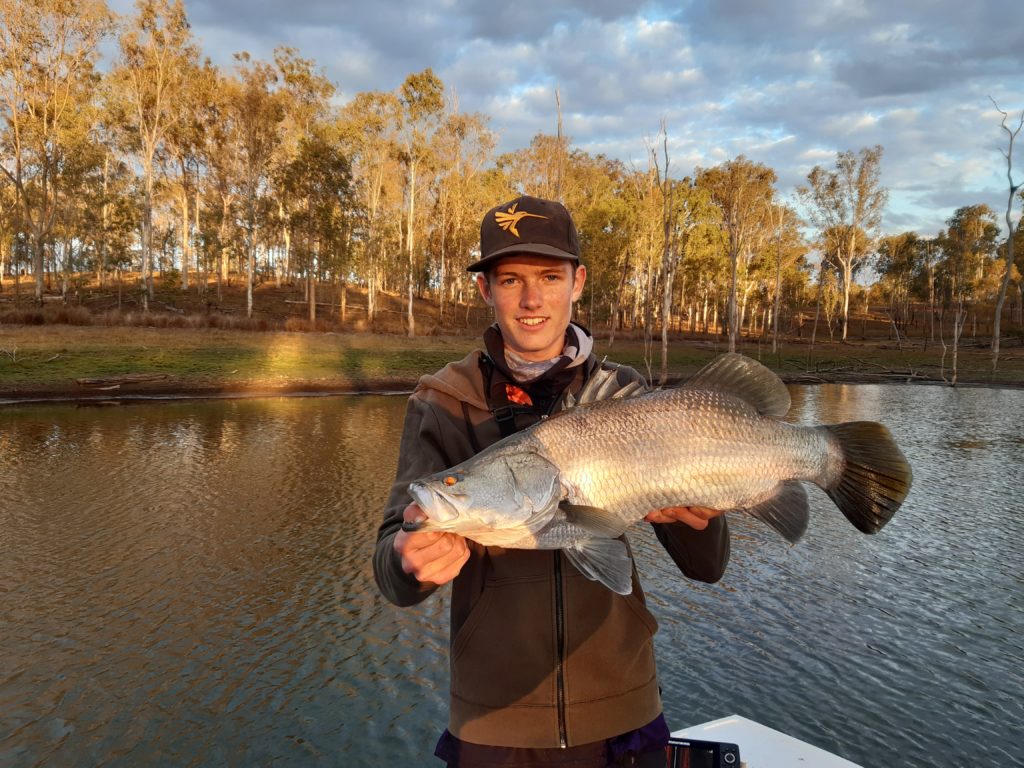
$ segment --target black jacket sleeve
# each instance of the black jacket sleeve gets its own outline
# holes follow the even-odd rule
[[[701,531],[692,528],[684,523],[652,524],[656,536],[684,575],[692,579],[709,583],[717,582],[724,574],[730,555],[730,540],[727,522],[724,514],[709,521],[708,527]]]
[[[412,575],[402,571],[400,558],[394,549],[394,540],[403,522],[403,510],[413,501],[407,491],[409,483],[418,478],[445,469],[449,464],[441,439],[441,433],[436,422],[436,413],[421,399],[414,396],[409,399],[401,440],[397,472],[386,504],[383,521],[379,527],[373,561],[374,576],[381,592],[390,602],[403,607],[419,603],[435,591],[436,586],[421,583]]]

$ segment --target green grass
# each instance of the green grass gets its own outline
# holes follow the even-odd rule
[[[0,395],[61,394],[89,394],[75,380],[108,378],[131,374],[164,374],[162,382],[122,390],[178,391],[306,389],[343,390],[408,387],[421,375],[436,370],[480,345],[476,337],[433,336],[411,339],[397,335],[267,332],[262,333],[217,329],[179,329],[127,327],[0,325]],[[860,380],[908,378],[941,379],[941,347],[922,348],[920,341],[899,351],[892,342],[818,343],[812,355],[806,342],[791,340],[774,356],[769,344],[746,341],[739,350],[788,377],[803,380]],[[989,350],[979,346],[965,346],[960,350],[959,381],[1016,386],[1024,383],[1024,355],[1019,346],[1005,348],[997,375],[991,378]],[[671,340],[669,350],[669,374],[674,380],[694,372],[726,347],[722,340]],[[642,342],[620,337],[609,351],[606,340],[598,340],[594,350],[600,355],[633,366],[646,375],[649,371]],[[650,372],[655,380],[660,375],[660,343],[650,348]],[[951,349],[945,359],[945,378],[950,378]]]

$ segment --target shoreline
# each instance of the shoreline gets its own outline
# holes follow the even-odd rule
[[[423,374],[429,374],[481,347],[478,335],[423,335],[413,339],[395,334],[264,332],[212,329],[195,330],[124,327],[26,326],[0,325],[0,405],[196,399],[410,393]],[[905,345],[900,349],[883,339],[862,340],[858,343],[818,343],[812,352],[804,340],[786,339],[773,354],[766,345],[746,340],[737,350],[766,364],[788,385],[891,383],[949,386],[949,357],[943,362],[940,350]],[[977,346],[961,348],[957,388],[991,387],[1010,389],[1024,388],[1024,358],[1018,345],[1006,349],[997,377],[991,376],[988,350]],[[669,342],[669,385],[685,380],[726,349],[720,338],[674,338]],[[660,371],[660,357],[638,339],[617,338],[612,349],[605,339],[596,338],[595,353],[632,367],[656,382]]]
[[[114,387],[55,386],[9,389],[0,389],[0,408],[7,406],[61,404],[112,404],[149,403],[165,401],[252,399],[286,397],[327,397],[369,395],[408,396],[416,386],[419,376],[386,378],[353,382],[349,380],[297,380],[286,382],[219,382],[171,382],[165,381]],[[1013,390],[1024,389],[1024,382],[958,381],[955,387],[939,379],[875,375],[863,373],[853,373],[836,376],[803,373],[799,374],[784,374],[779,377],[788,385],[799,386],[883,384],[897,386],[941,386],[963,389],[989,388]],[[670,378],[669,387],[685,380],[685,376]]]

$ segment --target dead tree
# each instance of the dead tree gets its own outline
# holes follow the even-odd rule
[[[1007,123],[1008,114],[999,108],[998,104],[990,97],[993,104],[1002,116],[1001,127],[1006,133],[1008,138],[1008,148],[1002,152],[1006,160],[1009,191],[1005,219],[1008,230],[1006,250],[1006,266],[994,310],[992,345],[992,374],[994,375],[997,369],[1000,346],[1000,331],[1001,315],[1014,265],[1014,241],[1016,228],[1012,218],[1013,199],[1022,185],[1014,183],[1012,172],[1012,156],[1015,139],[1024,125],[1024,110],[1022,110],[1017,128],[1011,131]]]

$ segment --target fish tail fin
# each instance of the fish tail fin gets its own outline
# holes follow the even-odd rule
[[[870,534],[876,533],[889,521],[905,499],[911,487],[912,469],[886,427],[876,422],[859,421],[826,426],[825,428],[838,442],[843,456],[844,466],[838,481],[825,491],[851,523],[860,531]]]

